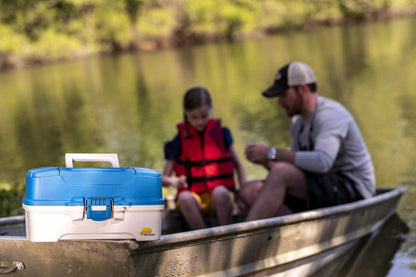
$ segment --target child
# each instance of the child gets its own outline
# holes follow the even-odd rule
[[[233,175],[234,168],[237,172],[240,185],[245,182],[245,170],[239,157],[233,145],[233,141],[230,130],[221,126],[219,119],[211,119],[210,115],[212,111],[212,101],[209,93],[204,87],[193,87],[186,92],[183,105],[184,113],[184,122],[177,125],[178,133],[174,139],[165,144],[165,153],[166,163],[162,177],[162,185],[167,186],[172,186],[178,189],[178,202],[182,214],[191,229],[201,229],[206,227],[202,215],[203,211],[215,213],[220,225],[230,224],[232,220],[232,210],[233,206],[232,193],[235,187]],[[171,176],[174,171],[176,176]]]

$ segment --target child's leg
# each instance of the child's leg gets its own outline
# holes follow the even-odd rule
[[[190,191],[183,191],[178,195],[178,199],[180,210],[190,228],[193,230],[199,229],[206,228],[206,226],[203,220],[203,218],[201,214],[201,203],[198,202],[195,198]]]
[[[212,198],[211,207],[212,211],[216,214],[218,219],[218,223],[221,225],[231,224],[232,222],[232,208],[233,206],[232,201],[229,190],[222,186],[220,186],[213,189],[212,194]]]

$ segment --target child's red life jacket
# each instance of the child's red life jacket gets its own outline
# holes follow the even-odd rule
[[[178,189],[178,194],[184,190],[191,190],[192,192],[199,193],[207,192],[211,193],[214,188],[221,185],[233,190],[235,186],[233,177],[234,165],[230,152],[225,148],[223,132],[221,127],[220,120],[210,119],[202,135],[191,125],[187,122],[187,135],[185,138],[185,124],[181,123],[177,125],[181,141],[181,153],[174,165],[174,170],[177,176],[186,175],[189,188],[182,188]]]

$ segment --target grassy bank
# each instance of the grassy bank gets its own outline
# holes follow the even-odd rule
[[[22,207],[22,201],[24,194],[24,184],[11,184],[4,182],[0,182],[0,217],[12,216],[21,215],[25,213]]]
[[[351,21],[375,19],[415,13],[416,0],[323,0],[315,1],[293,0],[132,0],[20,0],[13,1],[0,0],[0,69],[73,59],[93,55],[126,51],[154,49],[160,47],[171,47],[217,40],[231,40],[296,28],[302,28],[319,25],[337,24]]]

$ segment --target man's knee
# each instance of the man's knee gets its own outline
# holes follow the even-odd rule
[[[307,186],[305,176],[303,171],[294,165],[289,163],[283,162],[278,162],[272,166],[270,170],[269,175],[265,183],[265,186],[281,186],[285,188],[286,193],[302,199],[306,199],[307,195]]]
[[[275,178],[285,182],[285,183],[289,183],[294,180],[296,179],[303,178],[303,173],[299,168],[294,165],[290,163],[284,162],[276,162],[270,169],[269,173],[269,177]]]
[[[290,163],[284,162],[277,162],[273,164],[270,169],[269,174],[276,174],[283,175],[287,173],[289,171],[294,170],[292,169],[297,167],[296,166]]]

